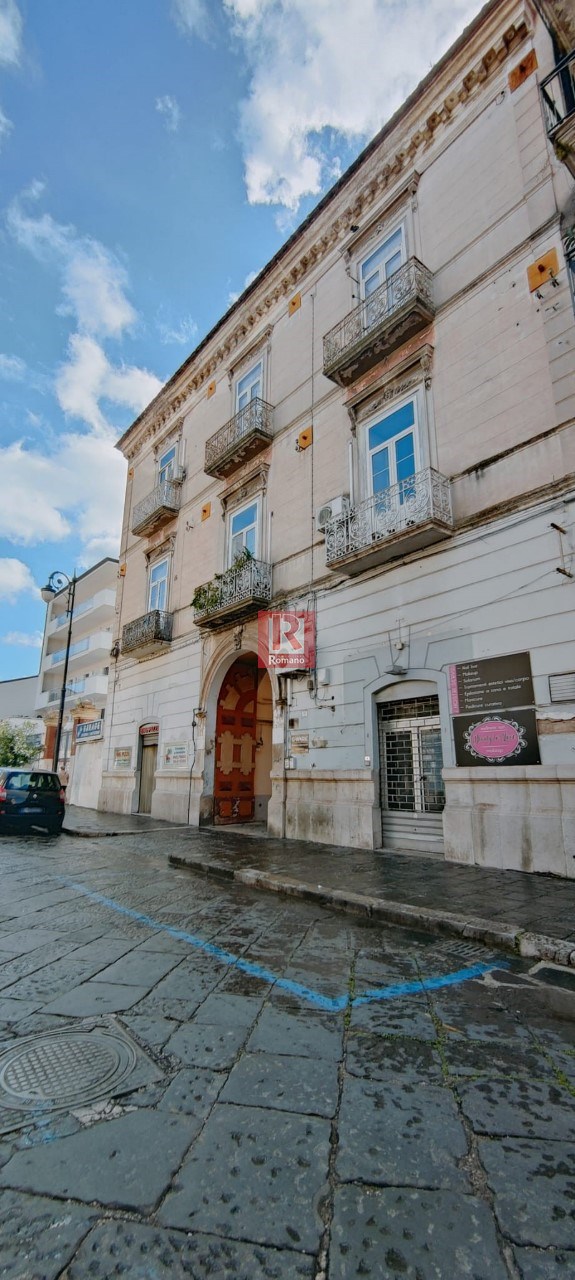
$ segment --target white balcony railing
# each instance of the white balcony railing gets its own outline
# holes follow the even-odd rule
[[[354,554],[360,556],[378,544],[410,538],[417,544],[417,530],[432,523],[446,530],[452,529],[452,511],[449,479],[430,468],[421,471],[350,508],[347,512],[327,523],[325,530],[327,565],[333,565]]]

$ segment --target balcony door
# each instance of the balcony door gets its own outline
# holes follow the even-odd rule
[[[405,241],[403,229],[401,226],[380,244],[360,265],[360,282],[361,296],[364,303],[363,313],[365,329],[370,330],[386,314],[393,309],[393,282],[388,284],[392,276],[402,265],[405,260]],[[386,290],[380,287],[388,283]]]
[[[409,510],[416,498],[415,474],[418,468],[418,446],[416,424],[415,402],[413,398],[370,426],[367,431],[368,485],[372,497],[373,537],[380,537],[409,522]]]

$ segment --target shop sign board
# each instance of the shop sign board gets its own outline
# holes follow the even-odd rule
[[[448,672],[452,715],[500,710],[507,708],[527,707],[535,705],[529,652],[522,652],[451,665]]]
[[[453,717],[456,764],[460,766],[519,765],[540,764],[540,757],[536,725],[536,714],[534,708],[501,710],[499,714],[489,713]]]
[[[90,741],[102,738],[103,734],[103,720],[100,718],[89,721],[78,722],[76,728],[76,743]]]
[[[127,769],[131,768],[132,758],[132,751],[131,747],[126,748],[114,748],[114,769]]]
[[[163,752],[163,761],[164,767],[178,769],[186,769],[188,764],[188,753],[187,744],[185,743],[166,743]]]

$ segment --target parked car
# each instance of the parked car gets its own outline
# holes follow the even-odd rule
[[[3,767],[0,771],[0,833],[9,830],[42,828],[52,835],[61,832],[65,810],[65,791],[57,774],[52,772],[34,770],[29,768]]]

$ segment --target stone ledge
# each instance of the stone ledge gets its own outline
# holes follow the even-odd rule
[[[527,958],[546,959],[564,966],[575,967],[575,943],[525,931],[516,925],[398,902],[308,883],[297,879],[249,868],[233,869],[210,860],[174,854],[169,859],[170,864],[198,871],[210,876],[232,880],[254,889],[262,889],[314,902],[327,907],[411,927],[418,926],[431,931],[477,940]]]

